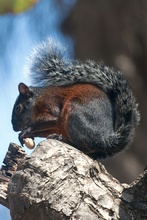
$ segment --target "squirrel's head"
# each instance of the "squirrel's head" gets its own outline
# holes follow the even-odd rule
[[[27,127],[31,124],[31,111],[32,107],[33,91],[32,92],[31,87],[29,87],[23,83],[20,83],[18,86],[19,94],[14,105],[12,115],[12,123],[14,131],[21,131]]]

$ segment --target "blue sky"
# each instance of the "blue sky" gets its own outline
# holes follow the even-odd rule
[[[16,98],[18,94],[18,86],[19,82],[25,82],[26,84],[30,84],[29,80],[24,73],[24,67],[26,64],[26,59],[30,52],[33,47],[38,43],[44,40],[49,36],[50,36],[54,39],[58,40],[62,43],[67,46],[70,56],[72,52],[71,40],[61,34],[58,28],[59,23],[64,17],[59,10],[54,7],[52,1],[46,0],[42,0],[34,7],[28,11],[17,15],[13,15],[9,14],[0,16],[0,86],[1,90],[0,101],[1,105],[0,118],[0,132],[1,136],[0,155],[0,164],[1,166],[10,142],[13,142],[19,144],[18,139],[18,133],[14,132],[12,128],[11,121],[11,114],[14,103]],[[11,219],[10,217],[9,210],[4,207],[0,204],[0,220],[7,220]],[[26,152],[29,154],[32,152],[25,148]],[[73,3],[74,1],[69,2]]]

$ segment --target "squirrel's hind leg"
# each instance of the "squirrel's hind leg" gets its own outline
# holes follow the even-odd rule
[[[111,103],[108,98],[104,97],[106,98],[96,99],[90,100],[90,101],[82,105],[78,104],[75,109],[72,113],[69,119],[68,128],[70,139],[70,140],[76,148],[87,154],[93,158],[93,159],[102,158],[106,158],[108,154],[109,148],[109,146],[107,146],[107,141],[109,138],[114,132],[114,111]]]

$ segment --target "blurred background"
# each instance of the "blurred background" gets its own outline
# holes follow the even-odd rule
[[[141,122],[137,129],[134,141],[126,151],[104,161],[102,161],[108,171],[121,182],[130,183],[142,172],[147,164],[147,106],[147,102],[146,98],[147,94],[147,4],[146,0],[92,0],[77,1],[75,0],[35,0],[27,0],[28,5],[23,4],[25,0],[20,1],[16,0],[6,1],[7,4],[0,0],[0,86],[1,90],[0,101],[1,108],[0,115],[0,131],[1,135],[0,156],[0,163],[1,165],[10,142],[14,142],[18,144],[18,134],[12,130],[11,121],[11,114],[14,102],[18,94],[18,83],[22,81],[30,85],[29,80],[25,74],[24,67],[26,64],[26,58],[29,54],[32,48],[50,36],[64,44],[67,48],[69,58],[74,58],[82,60],[87,59],[91,59],[98,60],[103,59],[107,65],[114,66],[124,71],[130,83],[139,105],[139,109],[141,114]],[[0,220],[11,220],[9,210],[0,205]],[[25,149],[28,154],[32,152]]]

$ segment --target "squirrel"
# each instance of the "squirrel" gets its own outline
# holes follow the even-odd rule
[[[65,59],[64,54],[65,50],[55,42],[47,41],[37,47],[30,59],[31,63],[29,67],[30,74],[33,82],[33,86],[28,86],[21,82],[18,87],[19,95],[14,105],[12,115],[12,123],[14,131],[20,131],[19,139],[22,146],[24,138],[45,137],[53,138],[58,137],[91,157],[95,159],[100,158],[105,158],[113,155],[123,150],[132,142],[134,135],[134,131],[140,120],[140,116],[135,98],[123,73],[115,68],[106,66],[102,61],[97,62],[90,60],[81,61],[75,60],[69,60]]]

